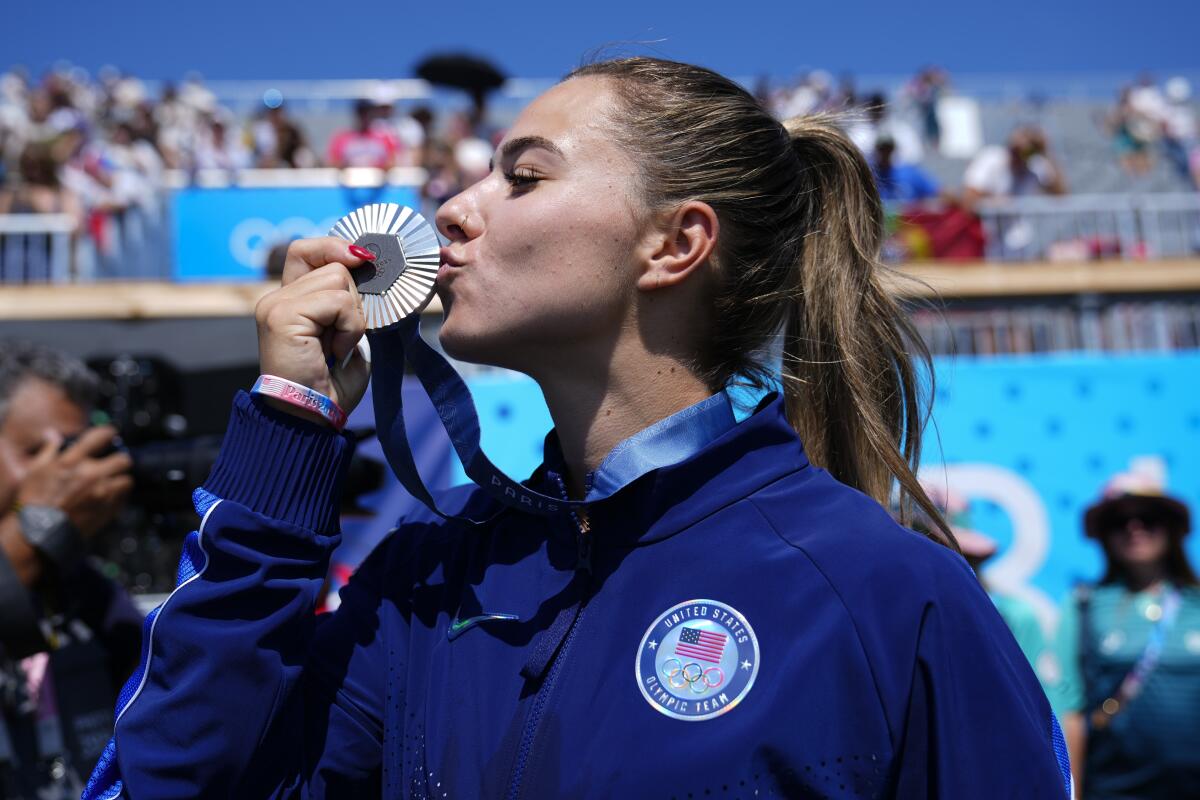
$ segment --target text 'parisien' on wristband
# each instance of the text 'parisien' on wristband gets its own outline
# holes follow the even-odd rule
[[[259,376],[250,393],[273,397],[287,403],[319,414],[332,424],[335,429],[342,430],[346,423],[347,415],[332,399],[310,388],[280,377],[266,374]]]

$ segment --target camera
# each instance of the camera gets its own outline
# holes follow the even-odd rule
[[[184,537],[197,526],[191,493],[206,480],[219,453],[233,395],[240,389],[251,386],[258,372],[255,364],[202,371],[182,371],[162,358],[124,354],[113,357],[93,358],[86,363],[101,379],[94,423],[114,425],[119,435],[114,445],[131,455],[133,487],[124,510],[114,523],[92,541],[93,552],[107,574],[138,593],[164,593],[174,589],[178,560]],[[384,475],[384,464],[355,453],[349,467],[342,500],[342,510],[359,510],[358,498],[381,487]],[[374,435],[374,429],[356,432],[355,441]]]

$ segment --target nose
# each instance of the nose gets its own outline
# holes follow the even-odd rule
[[[468,191],[464,190],[447,201],[439,208],[435,216],[435,222],[440,233],[452,243],[465,242],[479,234],[481,219]]]
[[[1150,534],[1153,530],[1153,525],[1146,519],[1139,515],[1131,515],[1125,522],[1123,529],[1123,533],[1127,536],[1132,537],[1134,536],[1143,537]]]

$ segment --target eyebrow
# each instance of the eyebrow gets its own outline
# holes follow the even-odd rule
[[[564,153],[555,143],[545,137],[537,136],[524,136],[509,140],[502,145],[500,153],[502,160],[510,159],[523,150],[530,148],[538,148],[543,149],[565,159]],[[494,166],[494,159],[489,165],[489,172]]]

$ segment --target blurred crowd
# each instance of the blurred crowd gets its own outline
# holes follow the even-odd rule
[[[326,112],[297,114],[278,90],[268,90],[254,112],[236,115],[196,76],[158,87],[108,68],[94,79],[78,68],[54,70],[36,80],[17,69],[0,76],[0,213],[66,214],[101,253],[114,228],[132,210],[159,219],[166,185],[191,182],[203,173],[259,169],[329,167],[419,168],[424,171],[423,204],[428,211],[486,172],[493,149],[504,132],[492,121],[482,92],[473,96],[467,111],[447,111],[430,104],[401,102],[381,83],[377,94]],[[1004,230],[986,226],[977,213],[981,203],[1013,197],[1066,194],[1070,189],[1062,146],[1035,113],[1014,116],[997,141],[986,141],[977,103],[957,93],[945,69],[923,68],[897,91],[860,90],[852,79],[814,70],[781,85],[762,80],[754,91],[780,117],[823,112],[835,113],[870,163],[890,215],[886,256],[894,260],[931,257],[967,259],[996,256],[999,239],[1006,257],[1088,258],[1153,253],[1154,245],[1123,243],[1112,233],[1067,238],[1057,232],[1035,232],[1027,219],[1012,219]],[[1119,191],[1145,191],[1138,181],[1154,169],[1171,174],[1174,189],[1194,190],[1200,183],[1200,137],[1190,83],[1180,76],[1161,84],[1143,76],[1120,91],[1116,103],[1087,122],[1108,163],[1126,176]],[[305,121],[324,130],[319,142],[305,130]],[[335,115],[346,122],[333,131],[323,124]],[[1198,232],[1189,248],[1200,249]],[[1073,164],[1076,175],[1090,171]]]
[[[1192,104],[1192,90],[1189,82],[1183,77],[1170,78],[1160,88],[1149,75],[1142,77],[1134,84],[1121,88],[1115,106],[1098,122],[1111,138],[1113,148],[1124,170],[1131,175],[1142,175],[1150,170],[1157,152],[1177,175],[1191,182],[1193,188],[1200,187],[1200,131]]]
[[[914,168],[941,150],[946,114],[941,101],[954,95],[949,74],[938,67],[923,68],[891,98],[881,91],[860,92],[849,75],[839,81],[825,71],[814,71],[779,87],[762,80],[756,90],[757,96],[781,118],[811,113],[832,112],[847,115],[849,132],[866,154],[887,167],[876,172],[886,176],[895,167]],[[1200,188],[1200,130],[1191,83],[1179,75],[1159,84],[1148,74],[1119,89],[1115,104],[1095,118],[1096,127],[1109,139],[1112,155],[1129,176],[1145,175],[1158,159],[1167,165],[1181,187]],[[1038,193],[1065,193],[1065,174],[1053,156],[1048,135],[1038,124],[1017,120],[1011,127],[1006,144],[1010,157],[1003,158],[1001,144],[984,145],[968,160],[960,182],[963,196],[1013,196]],[[927,181],[915,186],[906,178],[893,188],[882,185],[886,199],[923,199],[931,192]]]
[[[439,119],[436,111],[425,104],[401,111],[386,92],[353,103],[350,124],[333,132],[324,148],[313,141],[288,111],[279,92],[267,92],[258,111],[246,119],[235,116],[197,77],[164,86],[156,97],[140,79],[106,70],[94,81],[78,70],[53,71],[36,81],[19,69],[0,75],[0,213],[65,213],[74,217],[78,233],[96,224],[96,218],[133,209],[155,212],[170,170],[181,171],[187,179],[202,171],[318,167],[422,167],[428,175],[425,190],[432,202],[440,202],[486,171],[499,132],[488,124],[483,103]]]
[[[1162,219],[1143,220],[1118,203],[1086,198],[1070,206],[1071,216],[1037,212],[1029,203],[1007,204],[1011,198],[1064,195],[1075,190],[1067,176],[1071,171],[1084,193],[1194,192],[1200,185],[1200,133],[1190,84],[1184,77],[1172,77],[1160,86],[1148,75],[1119,90],[1117,103],[1072,127],[1067,107],[1049,114],[1043,100],[1015,106],[998,127],[992,118],[991,132],[1003,131],[1003,139],[988,141],[981,106],[968,96],[956,94],[948,72],[932,66],[921,70],[896,92],[859,91],[851,77],[839,79],[818,70],[779,87],[763,81],[757,88],[758,97],[781,118],[810,113],[836,113],[869,162],[888,213],[887,258],[898,261],[923,258],[1077,261],[1107,257],[1143,258],[1170,250],[1178,254],[1200,252],[1200,227],[1193,206],[1180,201],[1171,231],[1179,243],[1174,246],[1127,232],[1157,229]],[[1128,216],[1117,223],[1113,208]]]

